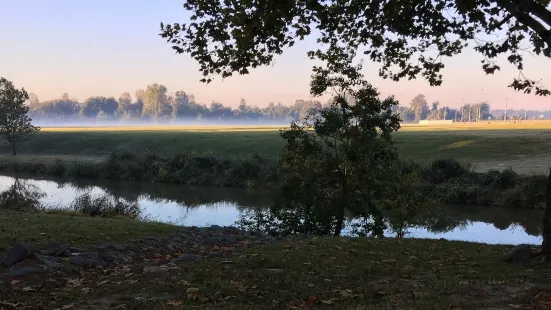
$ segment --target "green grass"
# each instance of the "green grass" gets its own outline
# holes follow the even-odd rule
[[[165,224],[150,222],[140,222],[125,218],[99,218],[78,216],[71,212],[35,213],[27,213],[7,211],[0,211],[0,249],[4,249],[16,242],[29,242],[34,245],[39,246],[45,245],[51,241],[66,243],[88,244],[99,243],[107,241],[119,241],[134,237],[150,236],[174,231],[177,227]]]
[[[9,155],[10,149],[4,141],[0,141],[0,160],[37,161],[51,161],[55,158],[72,161],[85,160],[100,160],[114,151],[128,151],[138,154],[154,152],[164,156],[168,156],[188,151],[201,155],[210,154],[227,158],[244,158],[255,154],[276,159],[285,142],[279,137],[278,127],[100,127],[98,128],[43,128],[42,131],[21,144],[19,158],[13,159]],[[463,162],[479,163],[484,167],[493,168],[501,166],[505,168],[510,166],[523,173],[539,172],[545,171],[551,147],[551,122],[535,122],[537,123],[478,125],[457,125],[446,127],[404,126],[401,131],[395,134],[396,141],[403,158],[419,162],[426,162],[438,158],[453,157]]]
[[[527,265],[503,262],[503,258],[509,247],[461,242],[415,239],[379,239],[314,238],[306,241],[293,240],[274,245],[249,246],[246,250],[235,249],[230,257],[207,259],[185,264],[164,263],[165,272],[142,275],[139,261],[133,264],[108,267],[101,271],[82,272],[77,275],[61,274],[29,278],[10,284],[11,290],[4,294],[4,302],[30,307],[41,304],[49,308],[70,309],[197,309],[462,309],[519,309],[524,305],[529,305],[536,294],[549,291],[549,269],[545,264],[534,261]],[[154,262],[156,257],[170,260],[179,254],[156,249],[142,254],[145,261]],[[141,231],[130,231],[128,238],[149,234],[151,230]],[[110,221],[101,220],[106,232],[110,227]],[[36,234],[42,230],[31,228]]]

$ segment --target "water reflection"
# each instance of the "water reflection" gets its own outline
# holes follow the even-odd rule
[[[257,211],[267,210],[272,201],[271,193],[253,192],[232,188],[195,187],[167,184],[153,184],[113,181],[79,180],[73,181],[50,179],[35,180],[21,177],[0,176],[0,200],[8,201],[9,197],[23,197],[26,205],[35,200],[46,206],[62,206],[70,204],[78,195],[89,193],[93,195],[106,194],[116,198],[139,204],[144,215],[156,220],[184,225],[233,225],[240,219]],[[508,244],[525,243],[537,244],[541,242],[541,212],[532,210],[500,209],[485,207],[441,206],[421,215],[416,219],[414,227],[407,227],[407,236],[423,238],[441,238],[491,243],[504,243]],[[394,236],[395,232],[387,230],[384,235]],[[320,225],[317,229],[323,230],[327,228]],[[349,217],[348,225],[355,221]]]

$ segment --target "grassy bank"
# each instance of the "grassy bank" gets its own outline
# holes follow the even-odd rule
[[[0,172],[9,173],[21,173],[54,177],[73,178],[82,178],[176,184],[263,189],[277,189],[282,182],[281,165],[273,159],[256,156],[246,159],[226,159],[213,156],[200,156],[192,154],[185,154],[168,157],[161,157],[153,155],[142,156],[131,153],[113,153],[107,159],[98,161],[75,161],[57,159],[43,162],[14,160],[0,161]],[[527,176],[518,174],[512,170],[490,170],[486,172],[477,172],[470,166],[452,159],[440,159],[424,164],[409,162],[404,164],[403,174],[413,173],[417,176],[425,195],[434,201],[447,204],[475,205],[533,209],[543,207],[546,179],[544,175]]]
[[[105,158],[112,152],[129,152],[141,155],[146,154],[155,154],[166,157],[180,154],[184,152],[233,159],[249,158],[255,155],[273,159],[277,157],[283,145],[277,127],[85,127],[81,128],[46,128],[20,145],[21,154],[25,160],[40,161],[61,158],[72,160],[96,160]],[[551,122],[528,122],[519,124],[505,124],[501,123],[469,125],[463,124],[442,127],[405,126],[395,134],[397,145],[401,152],[402,158],[422,163],[439,158],[453,157],[464,162],[479,163],[477,169],[484,170],[491,168],[507,168],[511,165],[518,173],[545,172],[551,147],[551,138],[547,133],[551,128]],[[0,154],[6,154],[2,160],[9,154],[10,148],[4,141],[0,141]]]
[[[118,307],[122,309],[341,309],[521,309],[527,305],[542,310],[551,288],[547,279],[551,276],[547,264],[533,261],[527,265],[503,262],[509,247],[462,242],[415,239],[383,239],[315,238],[309,241],[292,239],[273,244],[251,245],[246,248],[237,248],[227,257],[202,258],[188,263],[161,263],[168,272],[141,274],[141,260],[105,268],[101,271],[89,271],[68,274],[56,272],[48,276],[29,277],[7,282],[0,292],[0,306],[7,308],[32,309],[39,307],[50,309],[105,309]],[[55,215],[4,213],[9,219],[0,222],[17,235],[17,241],[31,241],[35,244],[43,244],[51,240],[77,245],[108,240],[121,241],[173,231],[171,226],[115,219],[97,219]],[[165,249],[145,247],[140,250],[150,264],[180,255]],[[1,244],[4,248],[14,241],[2,239]]]
[[[52,241],[64,243],[87,244],[100,243],[106,241],[116,242],[138,237],[152,236],[171,232],[175,230],[176,226],[152,222],[143,222],[130,219],[125,217],[105,218],[82,216],[73,213],[61,212],[48,213],[42,212],[30,213],[5,210],[0,210],[0,249],[5,249],[16,242],[28,242],[38,246],[43,246]]]

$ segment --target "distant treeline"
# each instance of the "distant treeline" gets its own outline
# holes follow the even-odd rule
[[[35,94],[31,93],[29,97],[30,115],[34,120],[46,120],[58,123],[78,121],[89,121],[93,120],[104,122],[118,120],[131,122],[138,121],[165,122],[183,120],[207,121],[248,122],[279,123],[283,122],[288,123],[297,118],[304,117],[311,108],[319,108],[323,105],[319,101],[307,100],[296,100],[294,105],[287,106],[280,103],[271,103],[265,108],[248,105],[243,98],[237,108],[233,108],[214,101],[208,105],[196,102],[194,96],[180,90],[174,93],[169,93],[164,85],[154,84],[149,86],[144,90],[136,91],[133,98],[129,92],[123,93],[119,98],[98,96],[91,97],[82,102],[70,98],[68,94],[63,94],[60,99],[49,100],[41,102]]]
[[[30,116],[36,121],[46,121],[50,123],[67,123],[88,121],[103,122],[116,121],[133,122],[208,121],[224,122],[271,123],[277,124],[288,123],[293,120],[305,116],[310,109],[318,109],[329,104],[314,100],[296,100],[294,105],[285,105],[271,102],[263,108],[247,104],[243,98],[237,108],[226,106],[219,102],[213,101],[209,105],[197,102],[194,96],[183,91],[168,92],[166,86],[158,84],[147,85],[145,90],[137,90],[133,96],[128,92],[123,93],[119,98],[98,96],[91,97],[82,102],[70,98],[66,92],[59,99],[40,101],[34,92],[29,95]],[[440,105],[438,101],[429,104],[424,95],[420,94],[413,98],[409,104],[396,107],[403,121],[407,123],[426,119],[433,120],[477,121],[477,119],[486,120],[493,117],[488,103],[465,104],[462,108],[455,109]]]

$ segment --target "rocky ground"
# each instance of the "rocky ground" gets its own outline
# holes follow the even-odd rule
[[[58,285],[61,289],[65,284],[60,279],[74,277],[84,277],[94,272],[101,273],[108,270],[117,272],[123,271],[127,274],[139,274],[143,275],[159,273],[169,271],[179,264],[188,264],[195,261],[213,258],[230,258],[236,250],[262,244],[273,244],[283,239],[268,236],[255,232],[246,232],[233,227],[223,227],[215,225],[209,227],[194,227],[184,228],[166,236],[145,237],[124,243],[111,243],[105,242],[94,246],[82,247],[51,242],[45,248],[39,249],[28,243],[16,243],[4,253],[3,258],[0,262],[0,296],[4,297],[11,293],[35,291],[37,288],[21,287],[23,280],[42,278],[48,278],[50,289]],[[29,305],[5,302],[0,297],[0,309],[20,309]],[[48,307],[40,304],[30,307],[35,308]],[[55,288],[50,295],[55,296]]]
[[[45,249],[36,249],[31,244],[23,243],[17,243],[5,253],[0,264],[5,270],[2,275],[9,278],[24,276],[33,273],[48,271],[74,272],[80,269],[91,269],[102,268],[113,265],[138,262],[142,263],[145,271],[153,269],[147,264],[180,263],[190,262],[202,258],[207,258],[227,256],[237,247],[246,247],[250,245],[275,243],[278,239],[253,232],[244,232],[234,227],[215,226],[201,228],[197,227],[185,228],[165,237],[147,237],[125,243],[116,244],[104,243],[91,247],[78,247],[51,242]],[[152,260],[148,255],[155,251],[158,255]]]
[[[0,266],[0,309],[271,309],[551,309],[551,286],[547,283],[551,275],[547,263],[530,260],[531,246],[509,247],[439,240],[403,239],[320,238],[307,236],[292,238],[276,238],[253,232],[245,232],[232,227],[211,226],[206,228],[188,227],[160,236],[131,239],[123,243],[105,242],[90,246],[52,243],[38,249],[27,243],[17,243],[5,251]],[[505,258],[523,262],[505,262]]]

